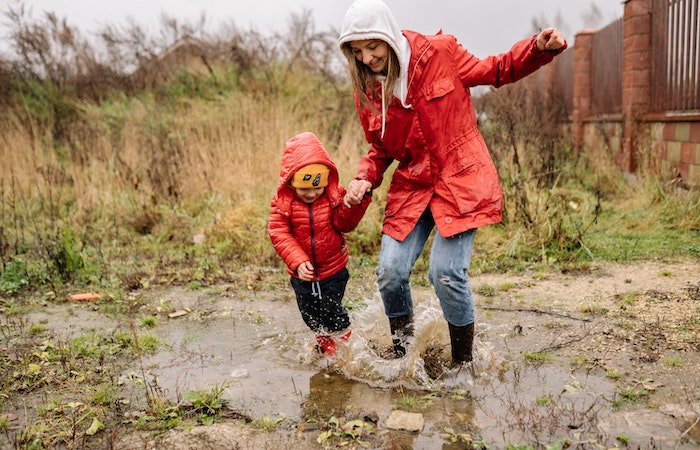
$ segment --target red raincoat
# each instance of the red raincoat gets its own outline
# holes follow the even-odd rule
[[[282,159],[279,183],[277,190],[271,201],[271,210],[268,225],[268,233],[274,247],[286,265],[290,275],[298,277],[296,270],[303,261],[311,261],[316,271],[318,280],[323,280],[335,274],[344,268],[348,261],[348,253],[344,233],[354,230],[363,216],[371,200],[371,196],[365,196],[361,204],[349,208],[343,205],[343,198],[346,192],[345,188],[339,184],[338,170],[326,150],[314,134],[307,132],[295,136],[286,143]],[[323,195],[310,204],[305,203],[296,195],[295,190],[288,182],[295,172],[304,166],[313,163],[320,163],[329,167],[328,184]]]
[[[357,178],[370,181],[375,188],[381,184],[384,173],[394,159],[398,161],[387,195],[383,232],[400,241],[408,235],[425,209],[429,206],[441,237],[449,237],[473,228],[500,222],[502,217],[502,195],[496,169],[478,128],[469,88],[478,85],[500,86],[521,79],[552,60],[560,51],[539,51],[535,37],[518,42],[506,53],[480,60],[462,47],[451,34],[427,36],[412,31],[402,31],[410,43],[411,53],[408,71],[407,109],[395,96],[384,119],[385,131],[382,138],[381,97],[370,98],[376,111],[366,107],[357,111],[371,149],[359,161]]]

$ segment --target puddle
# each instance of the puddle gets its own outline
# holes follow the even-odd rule
[[[271,298],[245,302],[222,295],[173,290],[159,295],[177,309],[188,310],[188,314],[159,323],[152,332],[165,344],[160,352],[144,359],[121,378],[131,386],[132,404],[145,404],[143,387],[136,382],[144,377],[171,399],[181,399],[184,392],[226,386],[225,397],[234,409],[253,417],[284,418],[302,422],[309,418],[334,416],[355,419],[375,419],[380,427],[391,411],[408,399],[416,402],[408,410],[422,414],[426,424],[420,433],[398,433],[392,438],[399,448],[451,448],[442,431],[448,426],[458,433],[470,433],[495,448],[504,448],[509,443],[554,443],[559,436],[573,436],[584,448],[587,442],[616,446],[618,436],[625,435],[630,444],[648,445],[651,439],[661,448],[685,448],[675,444],[682,432],[669,417],[642,405],[641,411],[615,411],[610,404],[617,388],[605,377],[571,372],[568,363],[545,361],[529,364],[503,341],[506,326],[501,315],[498,320],[483,317],[477,324],[474,375],[467,370],[445,374],[439,381],[429,377],[424,356],[448,358],[449,344],[447,329],[436,299],[427,294],[415,294],[416,341],[405,359],[385,360],[376,353],[390,347],[389,328],[378,296],[367,300],[367,309],[352,312],[353,335],[334,358],[318,357],[313,348],[313,334],[305,327],[294,302]],[[105,321],[88,309],[76,308],[66,316],[50,310],[34,315],[32,320],[60,319],[62,333],[75,333],[81,330],[65,323],[78,321],[81,327],[105,326]]]

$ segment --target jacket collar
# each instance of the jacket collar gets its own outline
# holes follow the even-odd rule
[[[424,69],[431,57],[435,54],[436,50],[434,46],[425,35],[412,31],[404,30],[403,33],[410,45],[411,49],[411,54],[407,69],[406,89],[407,95],[405,103],[410,104],[414,96],[415,90],[419,88],[415,81],[421,79]]]

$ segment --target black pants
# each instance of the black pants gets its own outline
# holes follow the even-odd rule
[[[295,292],[298,306],[302,317],[307,326],[314,332],[326,331],[331,332],[341,331],[350,325],[349,315],[342,305],[342,301],[347,283],[349,279],[348,269],[344,268],[339,272],[325,280],[310,282],[291,277],[291,284]]]

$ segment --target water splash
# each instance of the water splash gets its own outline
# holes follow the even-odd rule
[[[414,336],[404,357],[395,359],[393,357],[389,323],[384,311],[380,297],[377,293],[373,298],[367,299],[365,310],[351,312],[353,333],[349,341],[338,349],[336,355],[328,358],[315,355],[312,347],[306,346],[299,359],[322,369],[330,368],[341,373],[349,379],[367,384],[376,388],[402,387],[415,390],[435,391],[444,390],[467,389],[475,383],[475,378],[479,377],[487,366],[491,366],[494,358],[491,346],[479,340],[479,332],[475,339],[474,362],[455,369],[449,369],[450,353],[450,346],[448,329],[437,299],[427,299],[417,304],[414,310]],[[436,365],[441,373],[436,376]],[[431,371],[425,366],[431,365]]]

